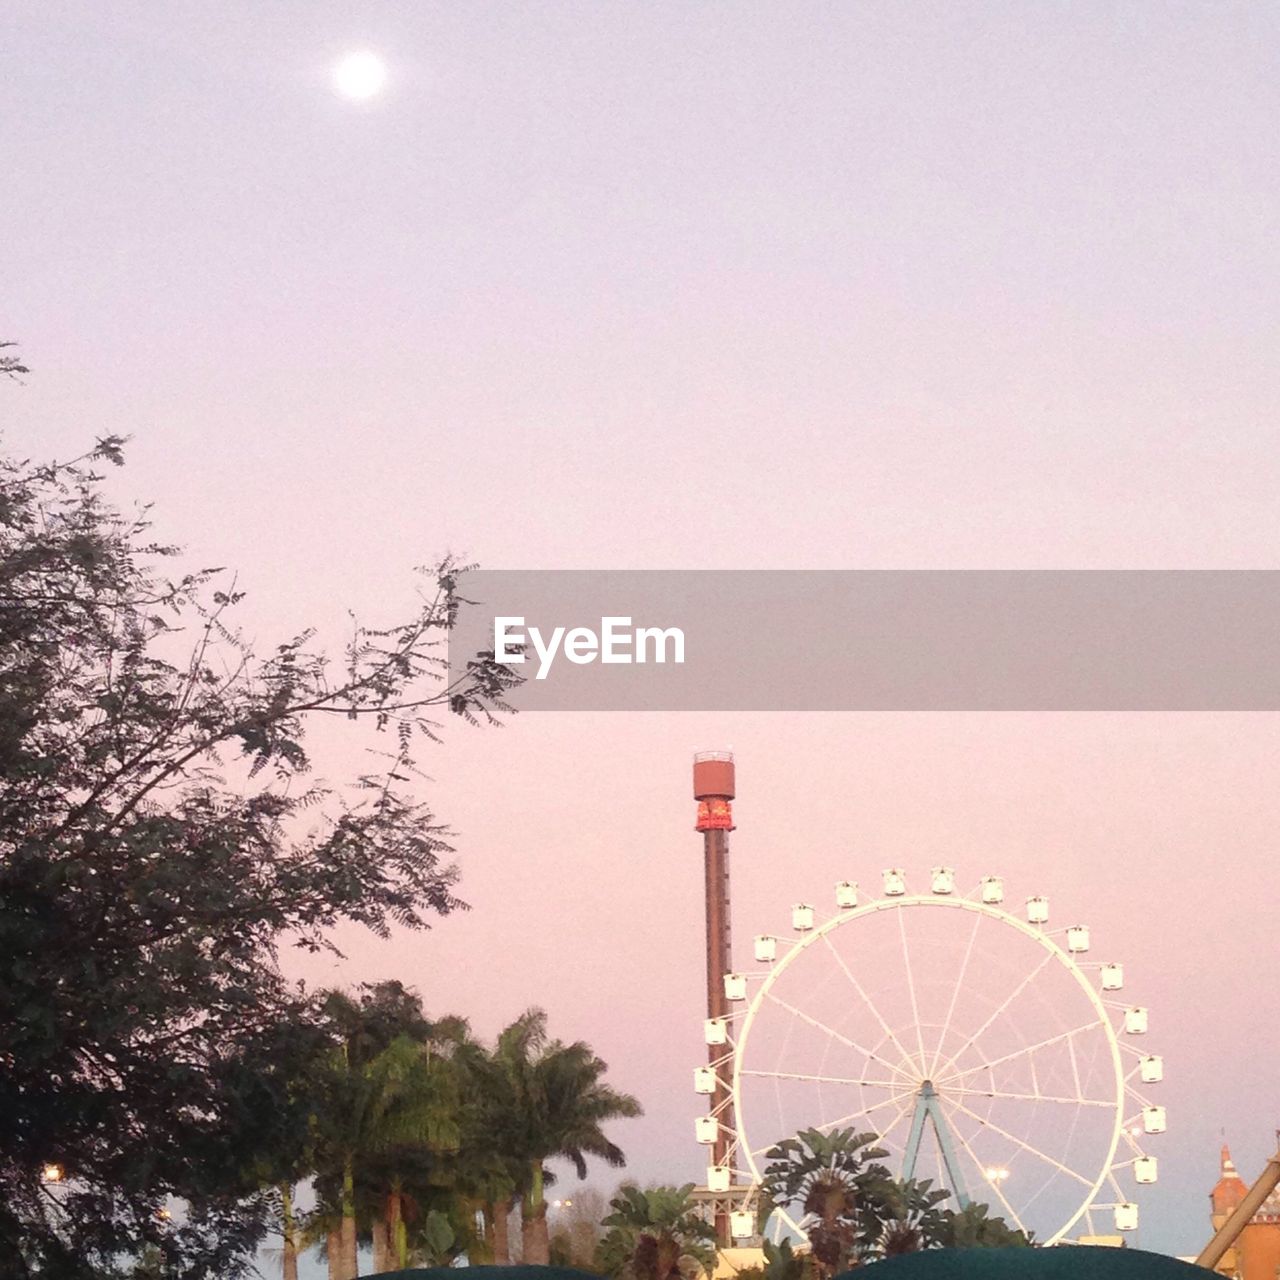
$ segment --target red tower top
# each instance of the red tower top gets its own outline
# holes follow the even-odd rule
[[[1224,1144],[1221,1150],[1221,1168],[1220,1177],[1211,1194],[1213,1215],[1228,1215],[1243,1201],[1248,1189],[1235,1167],[1228,1146]]]
[[[733,830],[731,802],[735,795],[735,767],[732,753],[725,751],[708,751],[695,754],[693,766],[693,797],[699,802],[696,830]]]

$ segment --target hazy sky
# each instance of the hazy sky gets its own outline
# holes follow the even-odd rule
[[[111,483],[121,499],[154,498],[163,535],[241,573],[246,628],[266,642],[313,622],[338,644],[348,606],[377,621],[407,607],[411,566],[451,549],[496,567],[1280,567],[1277,168],[1280,12],[1268,3],[377,3],[74,4],[10,0],[0,52],[4,337],[19,338],[34,375],[0,402],[10,447],[64,457],[98,432],[132,432],[131,466]],[[699,1179],[690,1071],[702,1054],[700,857],[687,776],[694,748],[733,745],[740,760],[733,906],[739,939],[783,923],[793,900],[825,901],[834,880],[945,861],[1069,905],[1152,1008],[1152,1045],[1165,1053],[1170,1129],[1159,1141],[1163,1180],[1144,1197],[1144,1245],[1186,1252],[1201,1246],[1223,1128],[1247,1178],[1260,1168],[1279,1118],[1280,985],[1274,980],[1280,718],[1268,715],[561,716],[526,716],[498,732],[457,731],[427,760],[439,809],[455,826],[471,914],[385,946],[352,936],[340,981],[395,974],[488,1034],[530,1003],[548,1007],[554,1031],[591,1040],[648,1112],[616,1132],[640,1178]],[[387,93],[363,106],[336,98],[327,75],[338,55],[367,46],[390,66]]]

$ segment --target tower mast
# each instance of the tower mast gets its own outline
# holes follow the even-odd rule
[[[705,886],[707,1019],[726,1019],[730,1008],[724,991],[724,975],[732,971],[729,875],[729,832],[733,830],[732,801],[735,796],[735,768],[732,753],[720,750],[696,753],[693,765],[693,793],[698,804],[696,828],[703,836]],[[716,1078],[711,1110],[718,1120],[717,1137],[711,1149],[713,1166],[724,1167],[730,1163],[730,1139],[734,1126],[730,1063],[733,1055],[725,1044],[708,1044],[708,1064]],[[718,1245],[723,1248],[731,1244],[729,1211],[725,1203],[716,1206],[715,1228]],[[730,1183],[736,1181],[736,1171],[730,1170]]]

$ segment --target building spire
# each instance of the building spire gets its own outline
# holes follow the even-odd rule
[[[1220,1176],[1211,1193],[1212,1212],[1215,1222],[1222,1221],[1242,1202],[1247,1193],[1247,1188],[1234,1163],[1228,1145],[1224,1142],[1221,1148],[1220,1159]]]

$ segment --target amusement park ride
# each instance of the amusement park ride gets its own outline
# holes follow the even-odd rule
[[[704,1191],[722,1248],[757,1238],[759,1187],[770,1147],[806,1128],[873,1133],[902,1178],[929,1178],[950,1191],[958,1208],[979,1200],[1043,1244],[1137,1230],[1137,1189],[1157,1181],[1158,1166],[1146,1140],[1166,1130],[1166,1109],[1138,1088],[1162,1081],[1163,1059],[1144,1048],[1149,1011],[1122,998],[1122,964],[1090,961],[1091,933],[1085,925],[1052,928],[1047,898],[1032,895],[1019,910],[1007,903],[1004,881],[991,875],[966,888],[951,867],[934,867],[917,890],[902,869],[885,870],[871,895],[847,879],[834,885],[834,911],[827,916],[807,902],[791,907],[790,933],[755,936],[751,971],[734,968],[729,931],[729,832],[733,830],[734,761],[728,752],[706,752],[694,758],[694,792],[704,844],[707,938],[707,1063],[694,1072],[694,1088],[707,1102],[695,1130],[709,1157]],[[806,1224],[778,1208],[765,1229],[771,1234],[802,1233]]]

